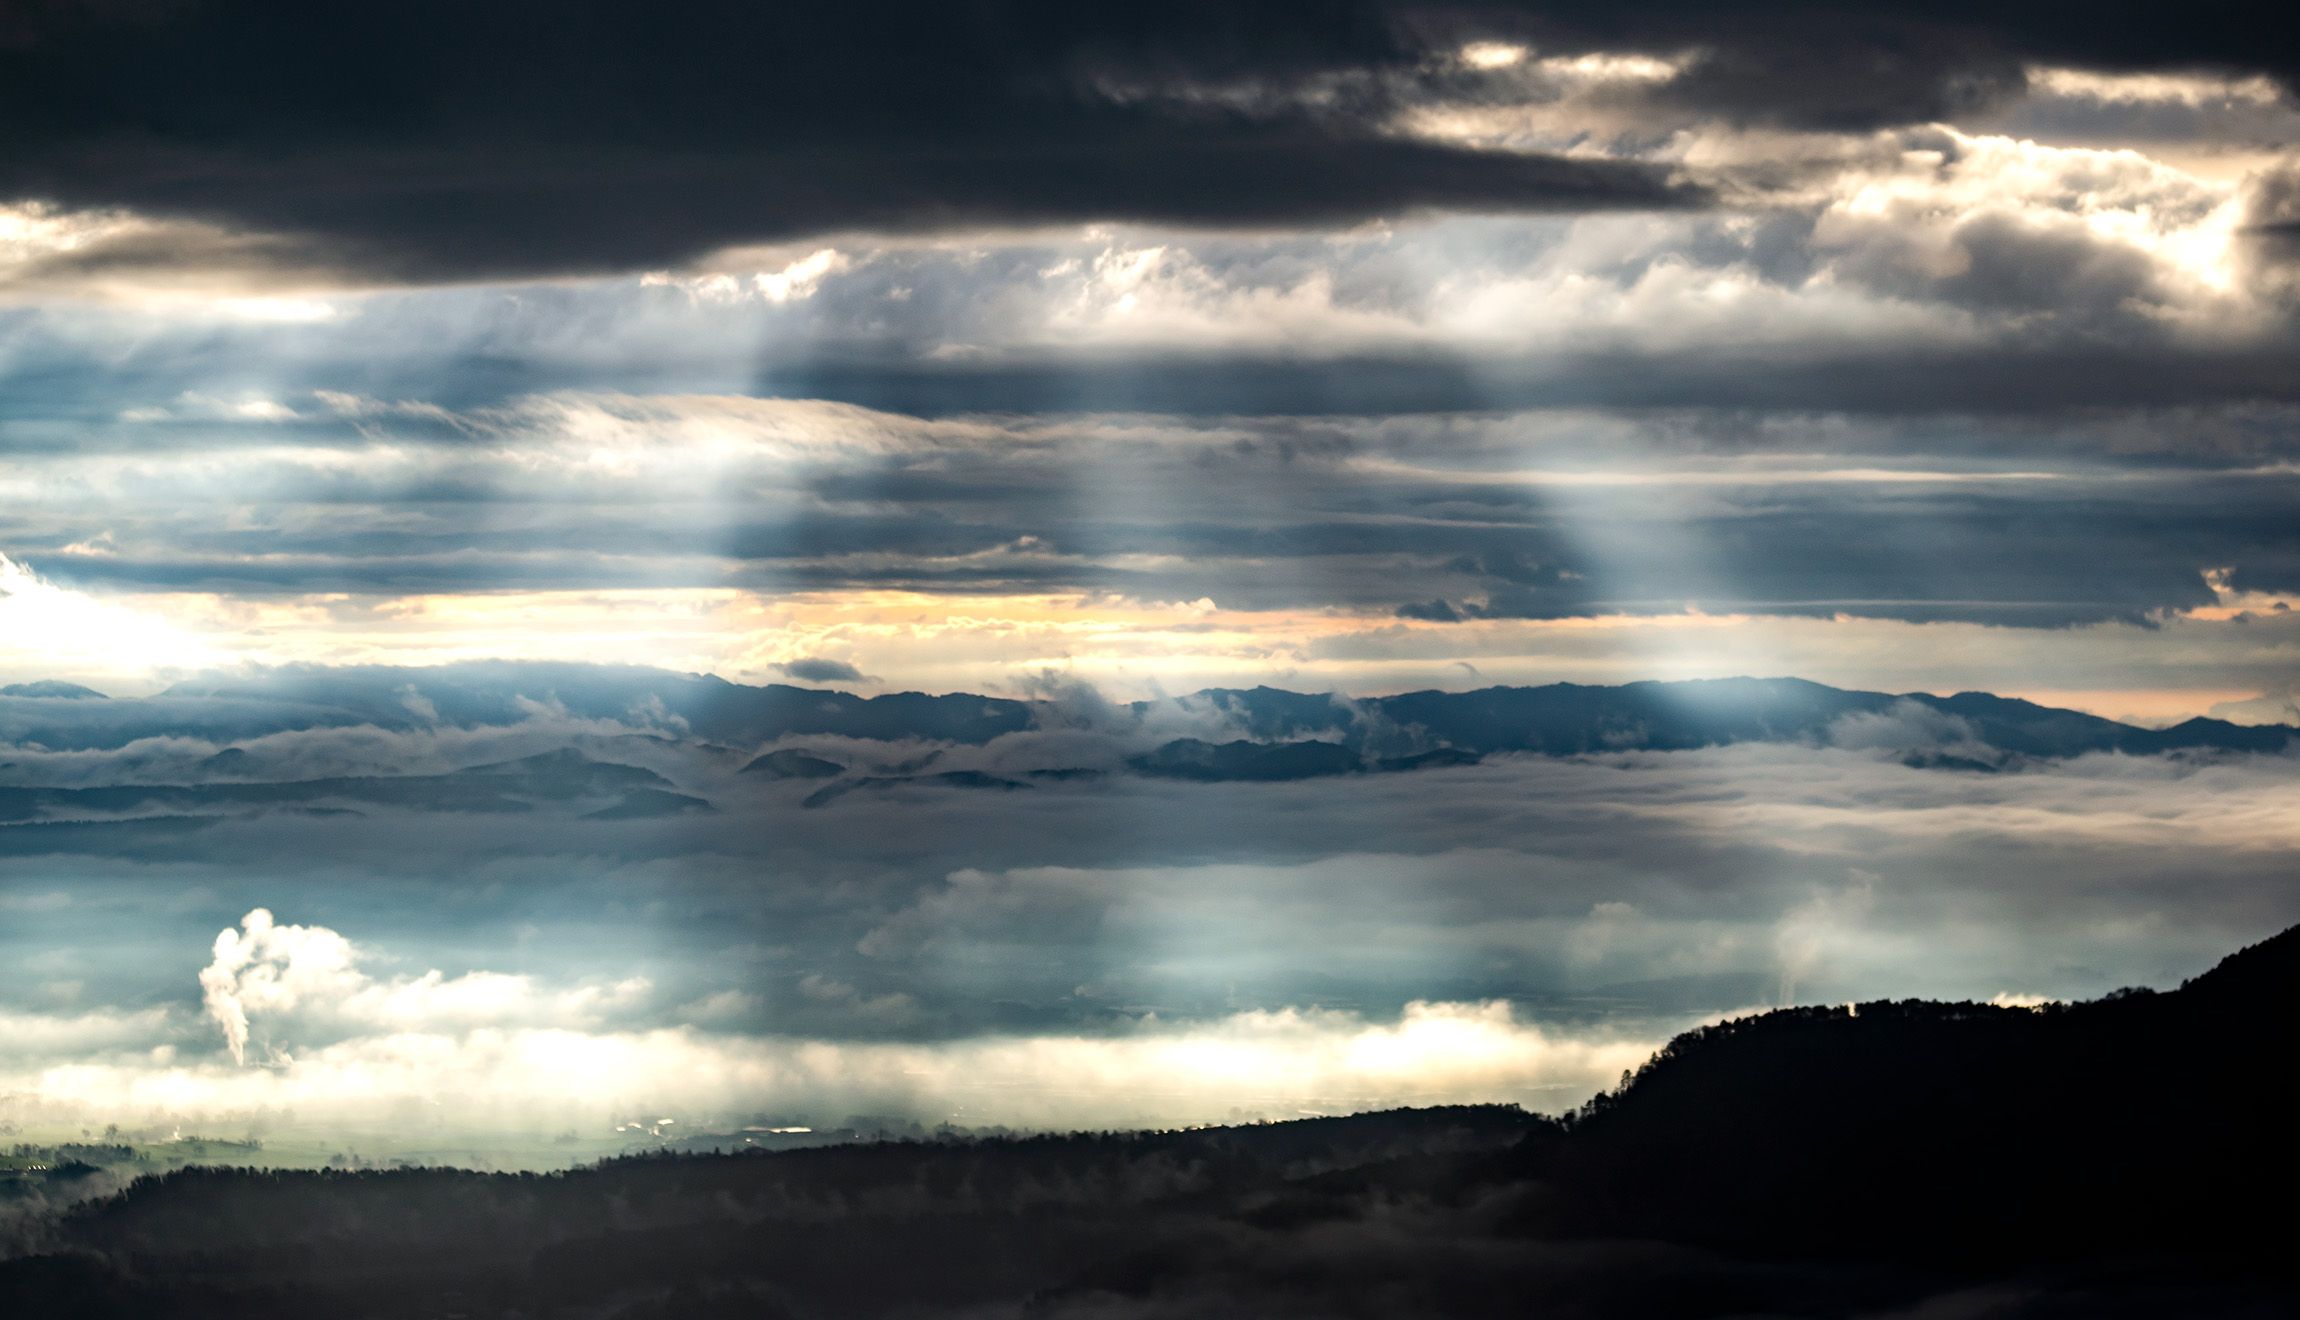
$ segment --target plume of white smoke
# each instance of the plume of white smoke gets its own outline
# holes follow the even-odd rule
[[[328,928],[277,924],[269,909],[257,908],[246,914],[238,928],[225,928],[215,939],[211,963],[198,975],[206,1011],[220,1026],[235,1062],[246,1063],[250,1012],[285,1011],[311,999],[340,1000],[367,982],[353,966],[358,954],[349,941]]]

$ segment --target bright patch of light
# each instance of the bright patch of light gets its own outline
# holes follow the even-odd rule
[[[1551,57],[1540,60],[1537,67],[1545,75],[1564,81],[1596,83],[1668,81],[1682,70],[1677,62],[1639,54],[1590,53],[1571,57]]]
[[[1914,146],[1902,152],[1894,168],[1851,172],[1838,180],[1815,229],[1815,245],[1823,251],[1863,248],[1887,232],[1931,277],[1946,278],[1967,269],[1970,258],[1960,241],[1961,226],[1979,219],[2010,220],[2044,235],[2061,232],[2128,246],[2186,282],[2195,303],[2160,306],[2161,314],[2188,313],[2201,327],[2226,327],[2232,309],[2221,300],[2237,290],[2234,244],[2242,205],[2235,186],[2203,179],[2132,150],[2059,147],[2003,136],[1965,134],[1937,127],[1952,146]]]
[[[649,272],[640,279],[644,287],[677,287],[699,302],[729,304],[756,298],[777,306],[812,298],[827,277],[852,268],[854,260],[835,247],[822,247],[774,269],[751,272],[747,277],[725,270],[693,275],[679,275],[667,271]]]
[[[243,320],[274,323],[299,324],[328,321],[339,315],[338,306],[324,300],[313,298],[278,296],[259,296],[220,299],[215,305],[217,310],[227,316]]]
[[[2282,89],[2271,79],[2261,75],[2235,79],[2203,74],[2147,73],[2109,73],[2061,67],[2031,66],[2025,71],[2030,92],[2049,96],[2125,105],[2168,104],[2194,108],[2214,104],[2273,105],[2283,99]]]
[[[810,297],[825,277],[846,267],[849,260],[835,248],[824,247],[776,271],[758,273],[753,280],[754,286],[767,301],[779,304]]]
[[[10,557],[0,553],[0,672],[26,677],[91,676],[140,677],[171,670],[187,670],[224,663],[228,657],[200,637],[151,614],[49,582]]]
[[[1460,61],[1472,68],[1483,70],[1507,68],[1523,62],[1529,53],[1527,48],[1517,44],[1489,41],[1468,43],[1459,51]]]

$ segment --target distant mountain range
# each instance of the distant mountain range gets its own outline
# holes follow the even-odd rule
[[[170,1317],[604,1316],[616,1320],[733,1317],[1457,1317],[1573,1316],[2272,1317],[2300,1310],[2300,1281],[2281,1201],[2300,1168],[2291,1122],[2300,1091],[2289,1056],[2300,1011],[2300,932],[2286,932],[2177,989],[2038,1008],[1908,1002],[1781,1010],[1683,1035],[1615,1092],[1560,1120],[1499,1108],[1424,1109],[1242,1128],[639,1158],[551,1177],[430,1170],[342,1173],[184,1171],[145,1181],[44,1225],[33,1251],[0,1264],[0,1296],[25,1315],[166,1320]]]
[[[2199,718],[2158,730],[1978,692],[1946,697],[1849,691],[1794,679],[1734,679],[1597,686],[1566,684],[1352,698],[1269,689],[1211,689],[1166,701],[1109,704],[1085,689],[1045,699],[905,693],[876,696],[633,668],[488,662],[433,668],[298,668],[181,683],[153,696],[117,699],[60,681],[0,689],[0,855],[110,847],[228,816],[397,812],[546,813],[601,823],[870,800],[899,792],[1013,792],[1123,778],[1211,783],[1269,783],[1471,766],[1493,755],[1577,756],[1680,751],[1754,743],[1850,748],[1922,768],[1991,773],[2083,754],[2284,754],[2300,730]],[[332,737],[349,729],[393,737]]]
[[[1571,683],[1355,698],[1274,689],[1209,689],[1173,700],[1083,709],[1074,701],[905,693],[876,696],[779,684],[756,686],[654,669],[538,663],[483,662],[432,668],[291,668],[180,683],[155,696],[109,700],[76,685],[48,682],[0,688],[0,742],[64,750],[117,747],[141,737],[172,736],[230,742],[283,731],[367,725],[388,729],[507,726],[550,712],[587,720],[633,723],[720,745],[749,749],[807,736],[979,746],[1006,735],[1051,728],[1154,729],[1159,711],[1197,711],[1220,731],[1165,741],[1129,763],[1138,773],[1212,779],[1287,779],[1373,768],[1402,769],[1506,752],[1570,755],[1637,750],[1682,750],[1747,742],[1836,743],[1900,739],[1942,763],[1982,767],[1995,757],[2057,758],[2095,752],[2285,751],[2300,729],[2197,718],[2159,730],[1976,691],[1943,696],[1843,690],[1795,678],[1742,678],[1597,686]],[[1356,753],[1347,758],[1319,749],[1257,750],[1267,744],[1327,743]]]

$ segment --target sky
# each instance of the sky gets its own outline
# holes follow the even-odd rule
[[[1124,768],[1175,739],[1270,739],[1209,687],[1346,694],[1782,675],[1881,694],[1985,691],[2143,725],[2300,723],[2300,54],[2245,6],[2198,4],[2098,20],[2049,3],[852,3],[813,13],[727,1],[288,6],[247,0],[81,0],[0,14],[0,684],[79,683],[116,704],[30,688],[1,702],[0,828],[1,1089],[44,1122],[289,1110],[388,1130],[439,1076],[494,1117],[576,1095],[580,1132],[635,1074],[696,1114],[889,1110],[986,1122],[1176,1121],[1427,1096],[1577,1101],[1693,1020],[1812,994],[2073,995],[2185,974],[2294,918],[2290,756],[2085,754],[1955,774],[1934,764],[1981,735],[1923,713],[1705,749],[1643,747],[1271,784],[1163,782]],[[996,753],[914,723],[835,745],[750,730],[730,744],[659,703],[584,705],[568,660],[872,694],[971,693],[1037,703]],[[591,780],[527,804],[555,824],[338,788],[219,801],[216,785],[448,774],[551,751],[647,770],[701,809],[595,820]],[[883,785],[817,805],[738,769],[785,745]],[[996,776],[1067,737],[1035,770],[1109,774],[989,793],[921,766]],[[484,718],[443,709],[424,675],[491,661]],[[1437,743],[1358,730],[1365,764]],[[330,670],[358,674],[356,697],[310,695]]]

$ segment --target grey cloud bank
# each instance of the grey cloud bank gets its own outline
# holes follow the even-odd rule
[[[2219,69],[2290,82],[2294,55],[2259,23],[2233,17],[2071,26],[2051,6],[1639,6],[1341,3],[1242,13],[1223,5],[867,5],[802,14],[715,3],[688,7],[673,31],[652,28],[633,4],[409,6],[351,16],[293,16],[239,0],[159,9],[106,6],[38,11],[15,19],[0,69],[12,149],[0,191],[95,209],[119,206],[278,237],[246,254],[212,239],[99,242],[69,260],[94,269],[223,257],[418,279],[611,270],[665,263],[733,243],[873,226],[900,231],[989,222],[1136,219],[1255,225],[1329,224],[1416,208],[1557,209],[1698,204],[1706,197],[1644,161],[1433,143],[1393,131],[1420,110],[1559,100],[1558,76],[1475,51],[1525,41],[1552,57],[1639,56],[1659,70],[1616,92],[1609,109],[1651,135],[1685,119],[1841,132],[1946,119],[2018,96],[2038,63],[2121,71]]]
[[[1812,418],[1752,429],[1680,415],[1626,421],[1585,415],[1293,421],[1110,417],[921,419],[820,403],[716,397],[658,399],[566,394],[463,415],[331,398],[291,436],[236,435],[126,455],[25,457],[0,525],[0,545],[65,585],[264,598],[342,592],[369,599],[490,589],[739,588],[771,593],[901,589],[932,593],[1085,591],[1253,610],[1333,606],[1427,620],[1529,619],[1702,610],[2057,627],[2212,606],[2219,593],[2300,591],[2284,414],[2163,418],[2151,452],[2103,453],[2093,424],[1991,425],[1981,438],[1942,439],[1943,426],[1859,426]],[[222,525],[208,515],[216,500],[249,502],[247,513]]]

